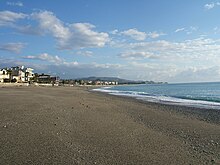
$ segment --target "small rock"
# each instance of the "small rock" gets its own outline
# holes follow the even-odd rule
[[[213,159],[210,161],[213,163],[215,163],[215,160]]]
[[[7,128],[7,125],[2,126],[5,128]]]

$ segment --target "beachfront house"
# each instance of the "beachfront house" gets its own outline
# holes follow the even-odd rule
[[[1,83],[5,82],[9,82],[10,78],[10,75],[7,69],[0,69],[0,81]]]
[[[11,74],[13,79],[16,79],[17,82],[29,82],[34,76],[33,70],[35,69],[30,68],[26,68],[23,66],[15,66],[17,67],[12,67],[11,70]]]
[[[36,78],[38,83],[43,83],[47,84],[54,83],[58,83],[59,81],[59,77],[52,76],[47,74],[40,74],[42,75],[38,75]]]

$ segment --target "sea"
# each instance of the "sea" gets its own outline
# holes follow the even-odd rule
[[[131,97],[145,101],[165,104],[178,105],[193,107],[203,108],[210,109],[219,109],[220,111],[220,82],[213,82],[209,83],[189,83],[167,84],[152,84],[130,85],[123,85],[107,87],[97,88],[99,89],[94,89],[94,91],[106,92],[112,95],[125,96]]]

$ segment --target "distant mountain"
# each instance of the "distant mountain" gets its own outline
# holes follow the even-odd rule
[[[146,82],[144,81],[136,81],[123,79],[115,77],[89,77],[85,78],[80,78],[80,80],[91,81],[116,81],[120,84],[143,84]]]

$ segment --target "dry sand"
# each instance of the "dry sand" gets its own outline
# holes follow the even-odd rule
[[[119,97],[88,91],[86,87],[0,87],[0,164],[99,164],[103,165],[110,164],[170,164],[220,164],[220,111],[214,110],[209,110],[163,105],[138,101],[134,99]]]

